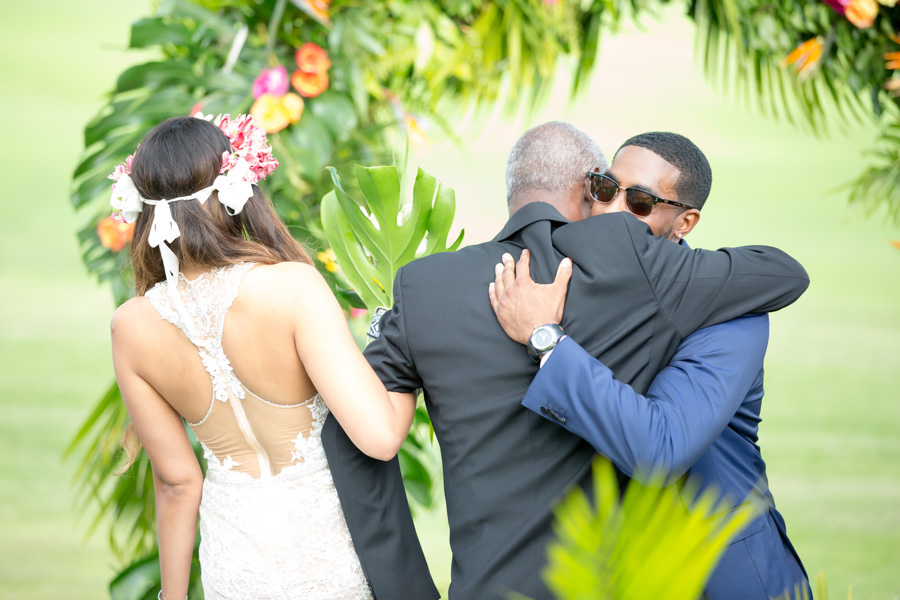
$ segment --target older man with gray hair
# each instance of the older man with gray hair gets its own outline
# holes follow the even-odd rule
[[[411,404],[421,389],[441,448],[452,558],[450,600],[501,599],[515,591],[537,600],[552,598],[541,577],[552,535],[553,506],[575,484],[589,490],[594,449],[585,441],[520,406],[539,366],[500,328],[486,294],[500,257],[530,251],[532,278],[559,287],[569,285],[564,326],[592,344],[623,379],[642,391],[671,357],[681,336],[707,323],[728,319],[764,307],[771,309],[790,303],[806,288],[789,276],[804,272],[801,266],[778,250],[762,247],[716,251],[691,251],[654,237],[647,227],[629,215],[615,214],[588,219],[592,202],[586,184],[588,172],[607,163],[598,146],[583,131],[564,123],[549,123],[527,131],[512,149],[507,169],[509,221],[492,241],[417,260],[397,271],[393,307],[380,321],[381,334],[364,353],[388,390],[404,394]],[[386,582],[383,578],[416,554],[417,544],[408,514],[390,508],[406,504],[396,460],[385,463],[364,457],[329,416],[322,437],[338,493],[363,568],[378,600],[433,598],[423,575],[407,568],[404,582]],[[690,302],[698,293],[707,299],[672,323],[664,317],[673,305]],[[547,330],[547,340],[562,332]],[[534,357],[542,348],[528,348]],[[653,275],[664,271],[666,281]]]
[[[552,202],[560,212],[570,220],[579,220],[589,215],[592,202],[583,203],[587,196],[583,189],[586,173],[596,168],[605,173],[609,166],[607,159],[595,141],[579,129],[565,122],[549,122],[531,129],[521,136],[512,149],[508,159],[506,172],[507,199],[510,215],[531,202]],[[565,211],[576,209],[587,206],[588,213],[581,216],[567,215]]]

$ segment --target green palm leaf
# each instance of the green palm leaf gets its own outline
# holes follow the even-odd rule
[[[682,492],[675,486],[644,486],[631,481],[620,503],[616,476],[610,461],[599,458],[595,461],[593,482],[595,499],[593,506],[582,489],[573,490],[556,509],[556,540],[548,549],[549,561],[544,576],[547,585],[559,600],[694,600],[699,597],[706,581],[731,539],[759,513],[759,509],[749,502],[719,517],[716,512],[720,505],[713,490],[705,490],[686,513],[681,497],[693,497],[690,491]]]

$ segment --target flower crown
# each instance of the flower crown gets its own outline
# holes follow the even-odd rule
[[[197,112],[194,117],[213,122],[229,139],[232,150],[223,152],[220,172],[212,185],[185,196],[167,199],[147,199],[140,196],[131,177],[132,155],[128,156],[124,163],[117,165],[109,177],[114,181],[110,203],[119,217],[128,223],[134,223],[144,204],[154,205],[154,216],[148,240],[151,247],[159,247],[170,287],[174,288],[178,272],[178,260],[167,244],[172,242],[180,236],[178,225],[172,217],[169,205],[174,202],[195,199],[204,204],[214,191],[218,192],[217,197],[231,215],[239,214],[253,193],[252,186],[272,172],[278,165],[263,129],[254,125],[251,115],[240,115],[233,119],[227,114],[214,117]]]

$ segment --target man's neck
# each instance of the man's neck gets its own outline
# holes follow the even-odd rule
[[[538,202],[543,202],[549,204],[558,210],[565,217],[571,219],[567,213],[571,213],[572,209],[571,200],[563,195],[542,190],[528,190],[517,193],[515,197],[509,199],[508,205],[510,216],[526,205]]]

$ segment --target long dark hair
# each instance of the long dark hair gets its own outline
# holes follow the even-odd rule
[[[291,235],[260,188],[254,184],[253,195],[238,215],[230,215],[216,197],[216,191],[204,205],[197,201],[183,201],[170,204],[172,215],[182,234],[170,245],[182,269],[203,270],[247,261],[268,264],[283,262],[314,263],[307,252]],[[150,199],[169,199],[188,195],[212,185],[221,168],[223,152],[231,152],[229,139],[217,126],[203,119],[188,117],[175,117],[158,124],[141,143],[134,156],[131,173],[135,186],[142,197]],[[155,284],[166,279],[159,249],[149,247],[148,238],[153,218],[153,208],[145,205],[136,222],[132,251],[136,294],[142,295]]]
[[[203,270],[247,261],[263,264],[290,262],[314,264],[307,251],[289,232],[262,191],[254,184],[252,196],[238,215],[230,215],[216,197],[216,191],[203,205],[198,201],[173,202],[169,207],[182,235],[169,245],[177,257],[181,269]],[[221,169],[223,153],[232,151],[228,138],[216,125],[205,120],[191,117],[174,117],[163,122],[150,131],[135,153],[132,165],[131,176],[140,195],[148,199],[169,199],[189,195],[213,184]],[[159,249],[149,247],[148,239],[153,218],[152,207],[145,205],[136,222],[132,251],[136,295],[143,295],[158,282],[165,281],[166,277]],[[130,422],[124,433],[122,444],[125,451],[125,465],[116,473],[123,474],[136,459],[141,447]]]

